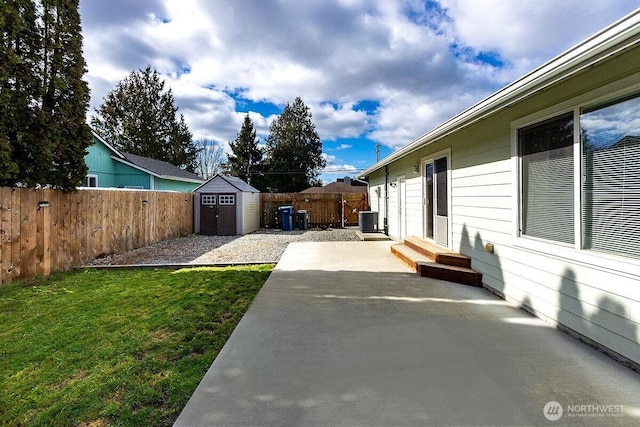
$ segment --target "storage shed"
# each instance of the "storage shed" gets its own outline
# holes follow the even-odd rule
[[[217,174],[194,190],[194,232],[206,235],[244,235],[258,230],[260,226],[260,192],[249,184],[236,177],[219,175]]]

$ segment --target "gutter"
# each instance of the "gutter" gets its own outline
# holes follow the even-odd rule
[[[561,81],[616,54],[640,43],[640,8],[565,52],[557,56],[528,74],[508,85],[466,110],[462,112],[383,159],[361,173],[357,178],[362,179],[374,172],[390,164],[396,160],[457,131],[473,124]]]

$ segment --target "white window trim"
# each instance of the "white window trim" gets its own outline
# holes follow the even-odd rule
[[[96,187],[86,186],[89,188],[98,188],[99,186],[99,178],[97,174],[88,174],[86,175],[86,179],[89,178],[87,179],[95,178],[96,185],[94,186]]]
[[[582,249],[581,207],[581,167],[582,151],[579,128],[579,121],[581,109],[620,99],[640,92],[640,74],[636,74],[606,86],[600,88],[512,122],[511,127],[511,155],[512,177],[512,210],[513,216],[512,243],[514,247],[528,251],[545,254],[577,264],[636,279],[640,276],[640,260],[613,254],[591,251]],[[574,216],[575,238],[573,246],[520,235],[521,213],[521,175],[517,133],[518,129],[528,126],[565,113],[573,110],[574,116],[574,174],[575,209]]]

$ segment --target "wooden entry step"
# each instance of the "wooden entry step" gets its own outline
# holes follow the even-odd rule
[[[434,243],[413,236],[411,237],[407,237],[404,241],[405,245],[424,255],[429,259],[436,262],[436,263],[460,267],[471,268],[471,258],[462,254],[450,251],[441,247]]]
[[[391,246],[391,251],[393,255],[397,257],[423,277],[433,278],[473,286],[482,287],[482,274],[476,271],[471,268],[471,258],[461,254],[444,249],[435,244],[416,237],[408,237],[401,243],[395,244]]]

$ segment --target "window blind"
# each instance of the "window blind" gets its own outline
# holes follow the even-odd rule
[[[569,113],[519,130],[518,137],[521,157],[521,235],[570,244],[575,242],[574,221],[574,185],[573,172],[574,168],[573,143],[573,114]]]
[[[640,257],[640,98],[637,97],[582,113],[581,118],[583,152],[582,165],[583,174],[582,193],[582,235],[584,249],[636,257]]]

